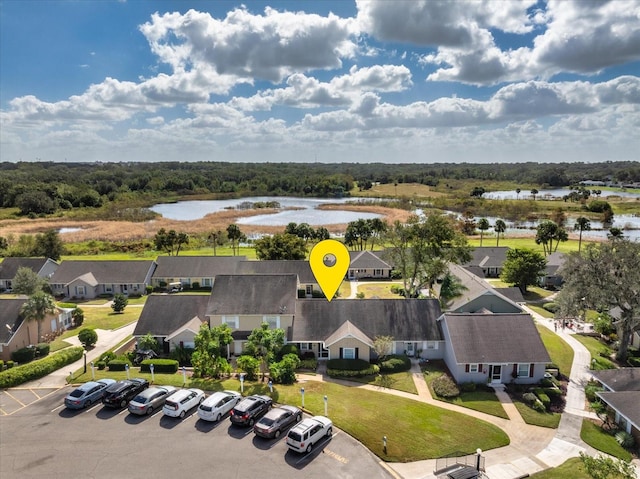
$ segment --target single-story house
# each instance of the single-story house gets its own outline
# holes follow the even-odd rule
[[[246,260],[246,256],[159,256],[156,260],[157,266],[152,277],[152,285],[156,288],[164,288],[173,283],[180,283],[184,289],[190,289],[194,287],[200,287],[209,288],[213,286],[216,275],[223,274],[235,274],[240,262]]]
[[[561,268],[564,264],[566,260],[566,256],[564,253],[554,252],[546,257],[547,263],[545,270],[544,276],[540,277],[539,282],[540,286],[549,289],[555,289],[561,287],[563,283],[563,279],[560,273]]]
[[[19,268],[24,267],[28,268],[35,273],[41,278],[45,279],[49,279],[57,269],[58,263],[49,258],[34,258],[12,257],[6,257],[0,264],[0,292],[12,288],[12,283]]]
[[[146,293],[146,287],[151,285],[151,279],[156,267],[156,262],[151,260],[95,261],[87,261],[65,260],[59,266],[50,279],[50,285],[54,296],[62,296],[70,298],[80,298],[89,299],[98,297],[102,295],[114,295],[119,293],[127,295],[142,295]]]
[[[206,314],[211,328],[225,323],[231,328],[234,341],[229,351],[234,354],[240,354],[250,333],[264,322],[268,323],[271,328],[280,328],[286,332],[291,328],[296,311],[297,302],[298,278],[296,274],[265,275],[217,275],[207,307]]]
[[[592,374],[595,379],[601,383],[605,391],[596,393],[598,397],[611,408],[615,415],[615,422],[620,428],[633,436],[637,444],[640,444],[640,368],[630,368],[625,368],[595,371]]]
[[[307,299],[299,301],[292,327],[287,337],[288,342],[298,344],[300,351],[313,350],[318,358],[359,358],[367,360],[374,359],[373,342],[377,336],[390,336],[394,339],[391,353],[435,359],[443,359],[444,347],[443,338],[436,321],[441,312],[439,302],[435,299],[345,299],[330,301]]]
[[[444,360],[457,383],[474,382],[484,382],[495,384],[514,382],[524,384],[537,383],[544,377],[546,366],[550,362],[550,358],[537,330],[534,321],[529,314],[491,314],[444,313],[439,320],[446,345]]]
[[[298,277],[298,285],[299,297],[312,297],[314,291],[319,292],[321,290],[311,269],[309,261],[305,260],[271,260],[253,261],[249,260],[240,262],[238,267],[237,274],[247,275],[254,274],[296,274]]]
[[[26,296],[12,299],[0,299],[0,321],[3,323],[0,328],[0,359],[6,361],[11,359],[11,352],[40,342],[41,338],[37,338],[37,324],[33,321],[29,322],[24,320],[22,309],[27,300]],[[58,309],[56,313],[52,315],[48,315],[42,322],[41,327],[41,334],[43,335],[71,327],[71,318],[72,309]]]
[[[199,331],[200,324],[206,321],[206,311],[209,300],[209,295],[150,295],[147,300],[132,335],[138,338],[150,333],[155,337],[164,353],[168,353],[179,346],[188,347],[194,347],[193,339]]]
[[[506,260],[506,255],[509,248],[507,247],[476,247],[471,252],[472,257],[470,261],[464,264],[463,267],[468,269],[475,274],[482,277],[491,278],[498,278],[501,274],[503,265]]]
[[[366,250],[361,251],[349,251],[350,259],[350,265],[347,274],[348,280],[371,279],[391,279],[392,266],[381,258],[382,252],[377,252]]]

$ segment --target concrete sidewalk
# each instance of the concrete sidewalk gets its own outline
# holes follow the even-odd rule
[[[133,334],[135,322],[114,330],[107,330],[95,329],[98,336],[98,340],[94,348],[87,352],[86,357],[88,372],[90,369],[89,362],[94,361],[103,353],[114,347]],[[66,386],[68,377],[71,373],[84,366],[84,357],[77,361],[66,366],[44,377],[24,384],[19,387],[23,388],[53,388]],[[75,346],[80,346],[79,339],[75,336],[64,340]]]

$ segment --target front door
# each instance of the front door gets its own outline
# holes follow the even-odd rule
[[[501,371],[502,366],[500,365],[493,365],[492,364],[490,373],[491,379],[491,383],[493,384],[497,384],[502,382],[501,379],[502,374]]]
[[[412,357],[414,356],[414,343],[410,342],[406,343],[405,342],[406,354],[407,356]]]

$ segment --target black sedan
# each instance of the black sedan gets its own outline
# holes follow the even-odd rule
[[[269,411],[254,425],[253,430],[256,435],[265,438],[278,438],[288,427],[301,421],[302,417],[302,411],[294,406],[284,405],[279,407],[274,408]]]
[[[102,401],[105,406],[117,408],[123,408],[127,406],[127,403],[139,393],[148,388],[149,384],[148,380],[138,378],[127,380],[121,380],[111,385],[105,390],[105,394]]]

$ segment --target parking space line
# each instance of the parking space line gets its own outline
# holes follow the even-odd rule
[[[22,407],[26,407],[26,404],[25,404],[18,399],[14,396],[9,393],[8,390],[5,390],[4,392],[15,401],[21,405]]]
[[[330,457],[344,464],[346,464],[350,461],[348,459],[326,448],[322,450],[324,451],[324,453]]]

